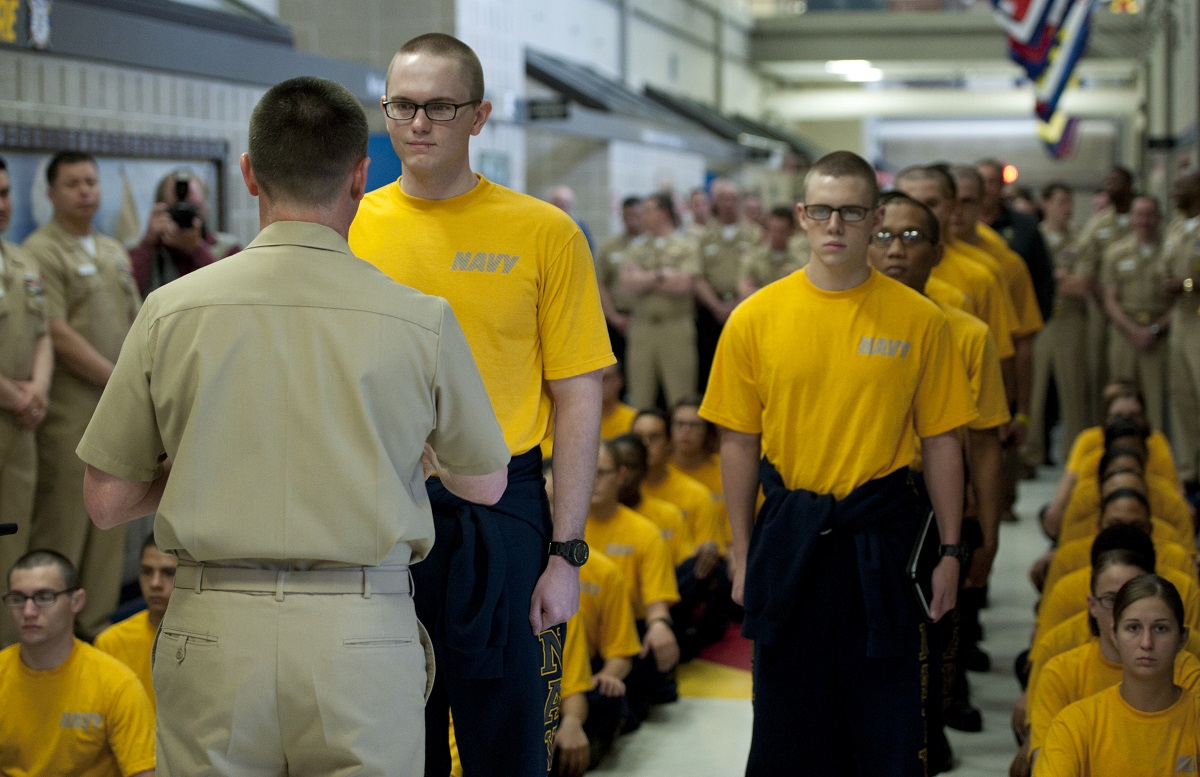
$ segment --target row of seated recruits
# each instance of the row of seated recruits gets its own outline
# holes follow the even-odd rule
[[[1195,521],[1179,483],[1167,439],[1147,425],[1139,389],[1126,381],[1113,381],[1103,391],[1106,424],[1085,430],[1074,441],[1059,490],[1043,514],[1043,527],[1056,546],[1035,564],[1030,576],[1041,592],[1031,650],[1017,662],[1026,690],[1013,710],[1014,729],[1021,744],[1009,774],[1129,774],[1117,767],[1125,758],[1087,765],[1081,742],[1096,733],[1073,731],[1070,745],[1058,740],[1053,759],[1045,757],[1055,745],[1048,738],[1065,717],[1078,724],[1077,703],[1085,699],[1095,708],[1097,694],[1107,692],[1106,713],[1121,721],[1113,737],[1137,730],[1140,743],[1159,742],[1164,733],[1154,727],[1167,715],[1167,708],[1140,708],[1127,693],[1109,690],[1128,679],[1131,660],[1142,675],[1153,660],[1163,660],[1140,647],[1132,658],[1126,656],[1120,591],[1135,577],[1157,574],[1171,593],[1158,595],[1173,612],[1181,650],[1170,652],[1174,683],[1193,692],[1200,683],[1200,581],[1197,577]],[[1149,627],[1159,636],[1171,617]],[[1195,736],[1184,756],[1196,757]],[[1130,709],[1161,714],[1140,717]],[[1141,745],[1130,753],[1148,753]]]

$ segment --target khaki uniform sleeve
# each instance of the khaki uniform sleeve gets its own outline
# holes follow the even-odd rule
[[[23,247],[28,256],[32,258],[41,276],[47,317],[65,319],[67,312],[67,301],[68,269],[61,260],[60,255],[46,239],[33,238],[25,243]]]
[[[570,243],[559,256],[548,262],[541,289],[537,315],[540,340],[543,354],[543,376],[548,380],[564,379],[588,373],[615,363],[600,302],[598,287],[590,252],[582,232],[576,229]]]
[[[127,681],[123,682],[111,703],[106,721],[106,729],[110,747],[120,767],[123,777],[154,769],[156,764],[155,743],[155,716],[148,697],[137,678],[130,672]]]
[[[149,349],[149,316],[143,307],[125,340],[109,381],[76,452],[82,460],[107,473],[126,480],[146,482],[158,477],[165,448],[157,423],[150,382],[152,360]]]
[[[448,303],[442,300],[442,322],[439,328],[438,357],[433,383],[433,388],[437,417],[435,428],[427,440],[447,469],[454,473],[468,476],[489,474],[507,465],[510,453],[463,332]]]

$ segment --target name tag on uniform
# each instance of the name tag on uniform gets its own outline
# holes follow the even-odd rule
[[[91,263],[80,265],[77,269],[77,274],[82,277],[86,277],[95,276],[97,273],[97,269],[96,264]]]
[[[715,255],[719,251],[719,247],[714,244],[710,244],[705,247],[705,254],[709,256]]]
[[[624,260],[625,256],[624,252],[618,252],[614,252],[609,255],[609,263],[613,265],[617,265],[621,264]]]
[[[1117,263],[1117,270],[1121,272],[1130,272],[1136,269],[1137,263],[1135,259],[1130,258],[1122,260]]]

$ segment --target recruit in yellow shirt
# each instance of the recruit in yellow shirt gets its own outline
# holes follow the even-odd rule
[[[642,491],[643,495],[658,498],[675,505],[682,511],[692,538],[697,545],[711,541],[721,547],[723,534],[719,525],[720,504],[716,502],[711,491],[699,482],[668,465],[666,478],[656,484],[643,480]]]
[[[135,673],[145,689],[154,709],[156,709],[156,695],[153,687],[151,671],[151,652],[157,629],[150,623],[148,611],[144,610],[106,629],[95,638],[94,647],[116,658]]]
[[[682,511],[676,506],[664,500],[653,497],[643,496],[635,511],[655,524],[659,529],[662,536],[668,547],[673,564],[677,567],[694,554],[698,546],[693,538]]]
[[[713,515],[715,539],[723,554],[732,540],[731,530],[724,499],[720,465],[720,457],[718,453],[709,453],[698,467],[685,468],[672,461],[667,466],[697,481],[709,491],[714,503]]]
[[[1035,777],[1130,777],[1134,775],[1196,774],[1200,752],[1200,697],[1185,689],[1175,704],[1160,712],[1148,713],[1134,709],[1121,697],[1119,684],[1075,703],[1063,710],[1051,725],[1034,770]]]
[[[425,200],[404,194],[398,180],[365,195],[349,232],[349,242],[354,254],[372,263],[398,282],[447,299],[464,331],[512,455],[521,454],[540,444],[549,432],[553,405],[544,381],[575,377],[615,363],[602,313],[592,259],[585,238],[572,219],[556,207],[480,178],[476,186],[464,195],[444,200]]]
[[[1165,569],[1172,569],[1192,578],[1196,575],[1194,551],[1189,551],[1174,541],[1174,529],[1155,518],[1152,522],[1151,538],[1154,545],[1156,556],[1156,568],[1161,575]],[[1082,538],[1059,546],[1055,551],[1048,569],[1043,586],[1043,596],[1051,594],[1059,580],[1070,572],[1089,567],[1091,562],[1091,548],[1094,541],[1092,538]]]
[[[995,339],[1001,359],[1007,359],[1015,354],[1012,335],[1016,322],[1016,314],[1010,298],[997,277],[985,267],[964,254],[962,241],[953,241],[946,245],[942,259],[932,272],[932,277],[946,282],[962,291],[975,302],[975,314],[988,325]]]
[[[679,600],[677,584],[668,549],[657,527],[648,519],[625,507],[619,505],[613,514],[605,518],[597,518],[589,514],[585,529],[585,541],[609,557],[621,572],[627,587],[635,619],[645,619],[647,605],[657,602],[673,604]]]
[[[582,619],[590,658],[599,657],[605,660],[637,655],[641,648],[627,586],[619,568],[611,559],[598,549],[592,549],[588,561],[580,570],[580,606],[579,615]]]
[[[985,251],[1000,264],[1001,277],[1013,302],[1017,318],[1016,334],[1027,335],[1039,331],[1045,326],[1037,300],[1036,293],[1028,266],[1022,257],[1010,248],[1005,240],[989,226],[977,221],[976,232],[982,241],[975,246]]]
[[[50,775],[70,775],[74,777],[125,777],[155,768],[155,719],[148,698],[133,672],[114,658],[76,639],[69,657],[61,666],[50,670],[32,670],[21,661],[19,644],[0,651],[0,772],[7,777],[46,777]]]
[[[939,303],[950,327],[951,339],[964,361],[973,399],[980,415],[966,426],[972,429],[990,429],[1007,422],[1010,416],[999,359],[994,340],[985,324],[979,319],[960,310]]]
[[[1065,467],[1067,471],[1079,474],[1097,466],[1104,447],[1104,430],[1102,426],[1093,426],[1081,432],[1072,445]],[[1155,474],[1172,483],[1178,482],[1178,475],[1172,455],[1169,442],[1161,431],[1152,431],[1147,440],[1148,455],[1145,469],[1147,474]]]
[[[1092,537],[1098,533],[1098,518],[1100,510],[1100,487],[1095,474],[1080,474],[1077,483],[1072,490],[1065,509],[1058,538],[1059,545],[1078,539]],[[1151,514],[1173,527],[1175,541],[1186,548],[1195,550],[1196,538],[1192,528],[1192,519],[1188,504],[1179,491],[1177,485],[1152,474],[1146,474],[1145,478]]]
[[[1095,641],[1065,652],[1049,660],[1041,673],[1037,688],[1029,695],[1030,752],[1043,746],[1046,733],[1055,717],[1070,704],[1121,683],[1123,671],[1121,663],[1111,661],[1103,656],[1099,642]],[[1195,692],[1200,684],[1200,661],[1188,651],[1181,651],[1176,655],[1174,680],[1177,685]]]
[[[736,308],[723,330],[700,415],[738,433],[761,434],[763,454],[775,465],[789,489],[805,489],[842,498],[861,485],[908,465],[913,460],[912,429],[924,438],[955,430],[977,417],[962,359],[954,349],[945,317],[931,300],[874,270],[863,284],[845,291],[826,291],[815,287],[803,269],[759,291]]]

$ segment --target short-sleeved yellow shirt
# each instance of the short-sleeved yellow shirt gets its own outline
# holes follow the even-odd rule
[[[832,292],[814,286],[803,269],[759,291],[736,308],[724,328],[700,415],[738,433],[761,434],[763,454],[777,467],[787,487],[844,497],[860,485],[908,465],[913,459],[912,429],[923,438],[953,431],[977,418],[962,360],[954,348],[946,320],[936,304],[906,286],[873,270],[866,281],[851,290]]]
[[[590,657],[598,656],[606,660],[619,657],[631,657],[639,653],[641,647],[628,591],[623,575],[617,565],[598,548],[592,548],[587,564],[580,568],[580,609],[578,615],[583,619]]]
[[[94,644],[96,648],[116,658],[135,673],[145,689],[153,707],[156,709],[156,696],[153,685],[151,671],[151,653],[157,630],[150,622],[148,611],[144,610],[109,627],[96,637]]]
[[[613,514],[605,518],[599,518],[589,515],[585,529],[585,541],[611,559],[620,571],[626,583],[635,619],[645,619],[647,605],[657,602],[673,604],[680,599],[668,549],[658,529],[650,520],[623,506],[619,506]]]
[[[615,363],[600,303],[595,270],[585,237],[570,217],[552,205],[480,178],[476,186],[465,194],[445,200],[425,200],[404,194],[398,180],[366,195],[350,228],[349,243],[355,254],[380,268],[397,282],[448,300],[464,330],[512,455],[521,454],[540,444],[548,436],[552,417],[552,402],[545,381],[579,376]]]

